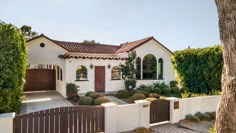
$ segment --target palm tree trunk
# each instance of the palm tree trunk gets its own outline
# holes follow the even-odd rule
[[[217,131],[217,133],[236,133],[236,0],[215,0],[217,8],[219,20],[220,37],[222,46],[223,48],[223,53],[224,63],[222,75],[222,93],[220,101],[218,105],[216,117],[216,124],[215,124]]]

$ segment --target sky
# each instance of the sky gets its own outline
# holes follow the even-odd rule
[[[23,25],[28,25],[32,27],[32,29],[40,34],[42,33],[53,39],[59,40],[80,42],[84,40],[94,40],[103,44],[107,44],[120,45],[121,43],[134,41],[140,39],[152,36],[168,48],[173,51],[185,49],[189,46],[192,48],[199,48],[212,46],[220,43],[218,24],[218,17],[214,0],[0,0],[0,20],[1,20],[7,23],[11,23],[19,27]]]

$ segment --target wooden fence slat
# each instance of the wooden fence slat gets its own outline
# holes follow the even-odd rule
[[[43,133],[45,133],[45,129],[44,116],[44,110],[42,111],[40,111],[39,116],[40,121],[39,119],[39,121],[40,125],[39,123],[40,127],[39,129],[40,131],[38,132]]]
[[[55,129],[54,124],[54,113],[55,109],[51,109],[49,111],[51,112],[49,113],[50,119],[50,133],[54,133],[54,127]]]
[[[69,133],[72,133],[73,131],[73,125],[74,127],[73,118],[74,120],[73,115],[74,111],[74,107],[72,106],[73,107],[69,107],[69,114],[68,112],[69,118],[69,125],[68,123],[69,127]]]
[[[83,133],[86,133],[86,117],[87,113],[86,115],[86,110],[84,110],[82,111],[83,115],[82,114],[83,121],[82,119],[83,127],[82,125],[83,129]]]
[[[49,114],[49,110],[45,110],[45,133],[50,133],[49,128],[49,121],[50,123],[49,116],[50,118]]]
[[[60,133],[64,133],[62,132],[65,131],[64,127],[65,123],[64,119],[65,115],[64,116],[65,108],[63,107],[61,108],[60,109]]]
[[[55,133],[59,133],[59,127],[60,129],[59,120],[59,114],[60,116],[59,112],[59,108],[56,108],[55,111]]]
[[[39,119],[38,114],[39,112],[35,112],[34,115],[34,133],[39,133],[39,126],[38,117]]]
[[[91,132],[95,132],[95,127],[93,126],[95,126],[94,122],[95,124],[95,120],[94,116],[95,118],[94,110],[91,110],[91,114],[90,112],[91,118]]]
[[[70,108],[66,107],[65,106],[64,119],[64,129],[63,133],[69,133],[68,130],[68,109]]]
[[[74,133],[75,133],[79,132],[77,131],[78,123],[77,124],[78,118],[78,114],[77,109],[78,108],[74,107],[74,117],[73,121],[74,125]]]
[[[28,116],[28,133],[33,133],[33,113],[29,113]]]
[[[79,123],[78,128],[78,132],[80,133],[84,132],[82,130],[82,126],[83,122],[82,117],[83,114],[81,110],[78,111],[78,114],[79,118],[78,116]]]

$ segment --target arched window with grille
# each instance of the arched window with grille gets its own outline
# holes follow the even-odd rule
[[[152,80],[153,79],[157,79],[157,61],[155,57],[156,56],[151,55],[153,54],[149,54],[145,56],[143,60],[143,79],[148,79]]]
[[[119,67],[118,66],[114,66],[111,71],[111,79],[114,80],[120,80],[121,78],[121,71]]]
[[[81,66],[78,67],[76,71],[76,80],[87,80],[87,68],[86,67],[81,65]]]
[[[158,61],[158,79],[163,79],[163,59],[161,57]]]
[[[136,79],[141,79],[141,59],[142,58],[138,57],[136,59]]]

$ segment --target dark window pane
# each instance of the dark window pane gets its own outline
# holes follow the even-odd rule
[[[153,54],[149,54],[145,56],[143,60],[143,79],[157,79],[157,62],[155,56],[151,55]]]
[[[136,79],[141,79],[141,58],[139,57],[137,57],[136,62]]]

